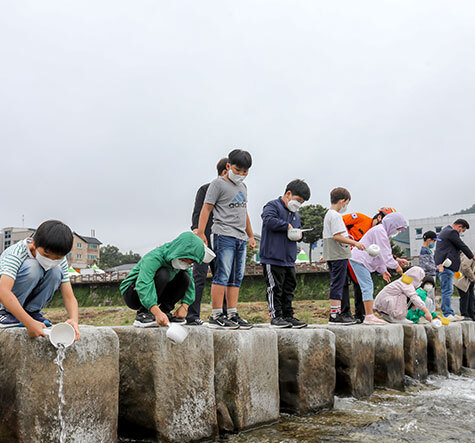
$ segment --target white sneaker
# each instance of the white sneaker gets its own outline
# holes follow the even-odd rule
[[[453,315],[451,314],[445,317],[445,318],[449,319],[452,322],[462,321],[465,318],[458,315]]]
[[[384,320],[380,319],[373,315],[371,316],[366,316],[363,322],[363,324],[370,325],[383,325],[388,324],[388,322]]]
[[[419,318],[418,323],[419,324],[425,324],[429,323],[424,317],[420,317],[422,318]]]

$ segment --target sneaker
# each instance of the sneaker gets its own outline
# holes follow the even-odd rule
[[[247,330],[253,328],[253,324],[252,324],[245,320],[241,318],[237,312],[236,311],[229,319],[229,320],[237,324],[238,324],[240,329]]]
[[[362,317],[354,317],[356,324],[362,324],[364,320],[364,316]]]
[[[284,319],[281,317],[274,317],[276,318],[272,318],[270,322],[270,326],[273,328],[291,328],[292,326],[292,324],[288,321]]]
[[[472,317],[466,316],[464,316],[462,321],[473,321]]]
[[[347,317],[344,314],[338,313],[334,316],[333,317],[330,313],[330,316],[328,324],[345,325],[351,325],[356,324],[356,321],[352,321]]]
[[[170,323],[185,324],[186,322],[186,318],[181,318],[177,317],[171,313],[165,312],[168,318]]]
[[[133,324],[134,327],[146,328],[153,327],[158,327],[155,317],[150,311],[145,311],[144,310],[137,312],[137,314],[135,320]]]
[[[50,327],[52,326],[51,322],[47,319],[45,318],[41,312],[42,311],[29,312],[27,311],[30,316],[35,320],[44,324],[45,326]]]
[[[187,319],[186,324],[186,325],[193,326],[200,326],[204,325],[204,322],[199,318],[189,321]]]
[[[420,324],[426,324],[430,323],[423,317],[420,317],[417,323]]]
[[[19,320],[14,316],[5,310],[0,310],[0,328],[6,328],[17,327],[21,326],[21,324]]]
[[[210,315],[208,326],[209,328],[220,329],[228,329],[232,330],[239,329],[240,325],[236,323],[227,318],[228,317],[224,314],[222,313],[215,317],[211,316]]]
[[[463,320],[463,317],[462,317],[458,315],[454,315],[450,314],[450,315],[444,317],[450,320],[451,322],[455,322]]]
[[[385,313],[381,313],[381,317],[388,323],[397,324],[414,324],[413,322],[407,319],[403,319],[399,320]]]
[[[371,316],[366,316],[363,322],[363,324],[368,325],[383,325],[388,324],[388,322],[384,320],[380,319],[373,315]]]
[[[296,329],[298,329],[303,328],[307,326],[307,323],[303,322],[292,316],[290,317],[284,317],[284,320],[290,323],[291,323],[292,327]]]

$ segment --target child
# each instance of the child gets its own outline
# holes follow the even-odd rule
[[[265,205],[261,216],[263,221],[260,248],[260,255],[267,286],[267,298],[269,311],[271,319],[271,327],[280,328],[302,328],[308,325],[293,316],[292,302],[296,283],[295,262],[297,254],[297,241],[301,240],[303,235],[296,241],[291,241],[288,237],[288,229],[301,228],[300,218],[298,211],[302,204],[310,198],[310,189],[304,181],[298,179],[288,183],[283,196],[269,202]]]
[[[213,211],[212,240],[212,248],[216,254],[215,269],[211,288],[212,314],[209,320],[209,327],[213,328],[234,329],[250,329],[252,325],[240,317],[237,311],[238,296],[245,268],[247,240],[248,238],[250,250],[255,248],[256,244],[247,212],[247,188],[243,181],[246,177],[252,164],[252,157],[247,151],[236,149],[228,153],[227,174],[212,181],[208,189],[200,216],[197,235],[206,243],[205,229],[209,216]],[[223,301],[226,290],[227,308],[229,317],[223,313]]]
[[[353,249],[350,261],[350,265],[355,274],[362,291],[365,314],[364,324],[385,324],[385,321],[377,318],[373,313],[373,294],[374,288],[371,273],[376,271],[380,273],[385,281],[389,283],[391,276],[387,269],[394,269],[402,276],[402,269],[396,260],[393,256],[390,241],[390,237],[407,228],[407,222],[401,213],[394,212],[387,215],[383,218],[382,223],[370,229],[360,241],[367,247],[372,244],[377,244],[380,248],[380,254],[376,257],[372,257],[364,251]]]
[[[380,291],[376,297],[374,304],[374,310],[380,313],[387,322],[394,323],[413,323],[405,318],[407,315],[409,319],[408,308],[408,301],[412,302],[415,308],[423,312],[428,321],[432,321],[432,316],[422,300],[416,292],[416,288],[419,287],[421,281],[424,277],[424,271],[419,267],[412,267],[404,274],[412,279],[412,283],[408,284],[404,283],[401,278],[389,284]]]
[[[174,240],[159,247],[146,254],[130,272],[127,277],[120,285],[120,290],[128,307],[138,311],[133,326],[145,328],[159,326],[168,326],[170,321],[184,323],[188,310],[189,305],[193,303],[195,295],[195,289],[191,271],[192,263],[208,263],[213,259],[214,255],[212,251],[205,247],[201,239],[191,232],[184,232]],[[181,300],[181,304],[173,316],[171,313],[176,303]]]
[[[65,257],[71,250],[73,243],[73,235],[69,227],[57,220],[50,220],[40,224],[33,237],[14,244],[5,250],[0,257],[0,302],[3,309],[0,310],[0,328],[6,328],[24,325],[30,337],[46,336],[43,329],[51,324],[43,315],[41,311],[51,299],[55,291],[60,288],[64,303],[69,316],[67,321],[76,331],[76,341],[79,337],[78,318],[78,304],[73,292],[69,277],[69,266]]]
[[[425,276],[416,292],[421,300],[423,301],[426,308],[431,313],[432,319],[437,317],[435,300],[434,297],[434,279],[430,276]],[[406,318],[414,323],[426,323],[425,312],[417,307],[410,301],[408,304],[408,312]]]
[[[357,241],[350,239],[341,214],[345,213],[352,196],[347,189],[340,187],[332,190],[330,195],[331,207],[327,212],[324,219],[323,236],[324,245],[323,254],[325,260],[327,260],[330,273],[330,301],[331,309],[329,323],[341,324],[346,325],[355,323],[354,319],[341,313],[341,303],[343,292],[343,287],[346,279],[348,260],[351,256],[350,244],[364,251],[365,246]]]
[[[420,267],[424,270],[426,276],[433,277],[435,281],[436,273],[437,269],[436,269],[433,251],[435,244],[439,241],[435,232],[431,231],[428,231],[423,234],[423,244],[420,251],[419,262]]]

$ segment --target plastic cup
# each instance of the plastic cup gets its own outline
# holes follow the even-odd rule
[[[444,317],[442,317],[441,319],[440,317],[440,322],[441,320],[442,325],[447,326],[450,324],[450,319],[448,319]]]
[[[45,329],[43,330],[46,334],[53,345],[57,348],[61,345],[66,348],[73,344],[76,336],[75,330],[70,324],[66,323],[60,323],[55,325],[50,329]]]
[[[437,319],[432,320],[431,324],[435,327],[439,328],[440,327],[442,326],[442,323],[440,319],[436,318]]]
[[[448,258],[446,258],[443,263],[442,262],[443,267],[450,267],[452,263],[452,261]]]
[[[377,257],[380,253],[380,247],[376,244],[371,244],[366,248],[366,252],[372,257]]]
[[[176,323],[170,323],[166,334],[167,338],[171,340],[174,344],[181,344],[186,339],[189,332],[187,329],[180,325]]]
[[[413,278],[410,278],[412,277],[405,275],[407,274],[402,274],[402,282],[408,285],[409,285],[413,282]]]
[[[292,229],[288,229],[287,233],[289,240],[294,241],[300,241],[301,239],[302,234],[302,230],[298,228],[294,228]]]

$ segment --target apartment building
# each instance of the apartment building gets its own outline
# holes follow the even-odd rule
[[[27,238],[31,236],[35,233],[36,229],[31,228],[17,227],[7,227],[2,229],[0,236],[0,254],[6,249],[12,245]]]
[[[86,269],[99,261],[100,255],[100,245],[102,244],[95,236],[94,231],[92,231],[90,236],[81,235],[75,232],[73,234],[74,238],[72,251],[67,256],[68,261],[73,268],[78,269]]]

